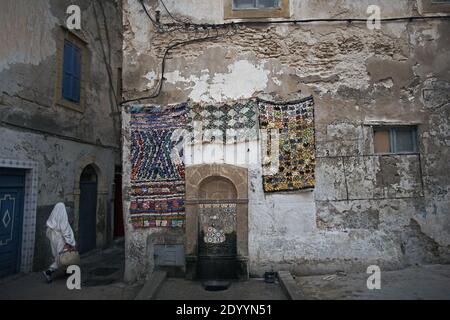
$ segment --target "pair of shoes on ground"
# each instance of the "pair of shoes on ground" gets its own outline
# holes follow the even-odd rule
[[[45,280],[47,283],[51,283],[52,281],[52,272],[49,270],[45,270],[47,271],[43,271],[42,274],[45,279]]]
[[[47,270],[41,273],[47,283],[51,283],[53,279],[52,280],[52,275],[54,272],[55,271]],[[71,274],[66,272],[64,274],[65,278],[68,278]]]

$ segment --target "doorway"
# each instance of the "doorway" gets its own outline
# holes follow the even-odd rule
[[[115,185],[114,194],[115,194],[114,199],[114,233],[113,235],[114,239],[124,237],[124,226],[123,213],[122,190],[122,180],[121,167],[117,167],[115,174],[114,187]]]
[[[25,177],[25,171],[17,169],[4,169],[0,168],[0,278],[14,274],[20,271],[21,257],[22,227],[23,222]]]
[[[80,253],[85,253],[96,248],[97,205],[97,200],[98,178],[95,169],[92,165],[88,165],[83,171],[80,177],[80,192],[79,215],[79,230],[78,249]]]

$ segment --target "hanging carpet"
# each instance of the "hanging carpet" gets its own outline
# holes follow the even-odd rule
[[[185,194],[185,167],[183,159],[183,138],[185,131],[187,107],[185,103],[178,105],[163,107],[131,107],[130,112],[131,150],[130,159],[132,168],[131,173],[131,189],[130,193],[131,199],[130,211],[131,221],[135,228],[156,227],[183,227],[185,218],[184,198]]]
[[[272,166],[271,170],[262,170],[269,173],[263,175],[263,188],[265,192],[290,191],[314,187],[315,183],[315,147],[314,114],[314,105],[313,96],[297,101],[285,103],[276,103],[258,99],[259,117],[260,129],[268,133],[263,135],[262,146],[263,169],[267,169]],[[276,162],[275,170],[273,170],[273,164]],[[277,151],[273,148],[278,145]]]

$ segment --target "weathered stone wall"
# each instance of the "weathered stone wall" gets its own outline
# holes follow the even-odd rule
[[[29,160],[38,162],[38,191],[34,269],[47,267],[52,258],[45,235],[45,223],[55,203],[63,200],[68,207],[70,219],[76,232],[78,222],[79,176],[85,166],[92,164],[96,166],[99,182],[97,212],[97,246],[104,246],[112,238],[112,189],[115,165],[120,165],[120,120],[115,95],[118,91],[118,71],[122,64],[122,10],[120,1],[97,1],[41,0],[8,0],[2,2],[0,13],[0,26],[2,30],[0,39],[0,159]],[[81,9],[81,31],[76,31],[87,43],[88,58],[86,71],[82,70],[86,89],[85,112],[78,112],[56,104],[55,95],[58,65],[56,48],[61,47],[60,35],[66,23],[68,5],[78,4]],[[106,65],[112,72],[110,82]],[[94,13],[94,5],[98,19]]]
[[[383,22],[381,30],[369,30],[364,23],[323,23],[244,26],[217,40],[197,43],[173,49],[167,61],[163,91],[157,98],[146,102],[160,104],[176,103],[188,100],[216,103],[259,96],[275,100],[292,100],[312,94],[315,100],[317,167],[317,183],[314,191],[277,194],[263,194],[260,165],[246,165],[249,169],[249,245],[251,274],[260,275],[271,268],[286,268],[301,275],[339,270],[364,270],[371,263],[379,264],[383,268],[399,268],[412,263],[449,262],[450,235],[449,196],[449,140],[450,37],[448,20]],[[167,45],[174,41],[207,35],[207,31],[198,30],[196,35],[185,32],[157,33],[137,0],[125,0],[124,5],[124,88],[127,99],[152,94],[160,77],[162,56]],[[311,1],[291,0],[292,19],[367,17],[366,11],[369,4],[380,5],[383,17],[421,15],[416,0],[388,1]],[[395,124],[417,124],[419,129],[419,155],[374,156],[372,124]],[[223,23],[223,2],[202,0],[165,0],[166,5],[175,17],[198,23]],[[160,230],[129,231],[128,247],[143,246],[149,234],[164,232]],[[173,22],[157,1],[148,1],[149,12],[162,11],[162,22]],[[226,162],[219,157],[208,161]],[[128,258],[135,252],[130,249]]]

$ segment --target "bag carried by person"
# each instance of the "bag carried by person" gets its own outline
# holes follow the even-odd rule
[[[71,265],[79,265],[80,263],[80,256],[78,252],[79,251],[71,250],[69,251],[64,251],[60,253],[58,258],[59,262],[59,265],[62,266],[67,267]]]

